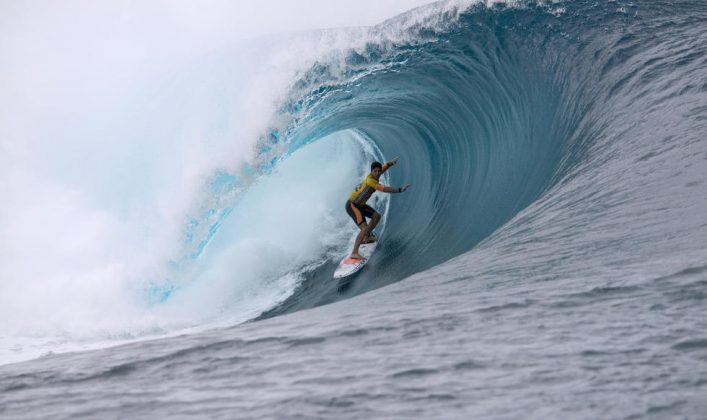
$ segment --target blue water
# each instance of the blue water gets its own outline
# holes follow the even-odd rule
[[[566,3],[474,6],[458,16],[452,12],[435,16],[446,25],[411,27],[409,41],[371,42],[362,49],[342,52],[342,60],[317,62],[301,75],[278,110],[280,124],[260,139],[260,160],[245,170],[263,183],[282,165],[337,142],[363,150],[353,161],[365,170],[367,159],[401,157],[386,181],[392,185],[412,184],[409,191],[376,204],[387,211],[384,234],[375,256],[358,276],[340,283],[330,280],[340,253],[348,247],[348,236],[332,248],[318,249],[305,266],[291,267],[298,274],[287,293],[254,315],[255,321],[93,351],[59,354],[0,367],[0,414],[5,418],[101,417],[324,418],[704,418],[707,411],[707,49],[707,6],[697,1],[608,2],[580,1]],[[266,193],[243,180],[240,198],[210,208],[196,222],[207,226],[188,258],[206,261],[240,202]],[[211,193],[218,197],[245,177],[216,176]],[[157,287],[156,306],[179,297],[180,284]],[[339,204],[333,196],[331,213],[340,212],[348,190],[341,190]],[[330,161],[355,152],[331,152]]]

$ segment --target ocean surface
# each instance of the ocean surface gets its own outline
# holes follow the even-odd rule
[[[121,214],[122,220],[179,201],[188,211],[143,220],[140,238],[159,236],[161,246],[130,247],[135,255],[111,250],[111,263],[86,238],[74,246],[96,264],[54,265],[58,260],[38,256],[36,282],[21,277],[22,267],[4,272],[0,378],[0,419],[115,418],[312,418],[547,419],[707,418],[707,4],[701,1],[575,1],[502,3],[444,2],[416,9],[371,27],[273,37],[213,53],[160,87],[132,121],[132,132],[154,139],[138,154],[118,148],[110,152],[133,178],[112,176],[110,187],[129,199],[102,202],[106,214]],[[260,71],[243,65],[244,57],[266,58],[293,46],[317,46],[295,66],[268,73],[284,87],[244,162],[209,166],[208,154],[174,140],[181,129],[205,142],[236,129],[226,114],[260,107],[239,97],[242,88],[231,77],[256,81]],[[342,209],[345,199],[373,161],[396,158],[401,159],[382,180],[389,185],[412,184],[405,194],[379,195],[370,203],[384,215],[377,252],[359,275],[338,282],[330,278],[338,262],[350,249],[355,228]],[[189,198],[182,201],[170,182],[172,149],[186,150],[174,166],[206,161]],[[181,122],[204,117],[191,111],[212,102],[207,123],[186,127],[153,122],[150,117],[168,113]],[[145,194],[125,190],[160,190],[163,200],[153,204]],[[85,170],[118,175],[117,169],[95,164]],[[248,92],[273,87],[273,83],[254,83]],[[168,225],[177,233],[160,235],[157,226]],[[178,90],[186,83],[202,96]],[[51,275],[63,269],[68,280]]]

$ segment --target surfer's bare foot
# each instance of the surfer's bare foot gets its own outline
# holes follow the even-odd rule
[[[364,259],[360,254],[356,253],[352,253],[350,257],[350,258],[355,259],[362,260]]]

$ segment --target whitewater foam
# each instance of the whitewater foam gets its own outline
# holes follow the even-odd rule
[[[235,269],[231,262],[205,268],[199,257],[233,213],[237,200],[298,147],[277,147],[264,154],[262,147],[277,130],[292,124],[291,118],[279,111],[293,84],[316,60],[333,62],[372,43],[387,44],[412,40],[420,27],[450,24],[448,18],[433,19],[448,9],[458,14],[467,2],[451,1],[420,9],[406,17],[372,28],[350,28],[253,38],[258,33],[286,31],[288,27],[240,31],[220,24],[190,39],[182,35],[169,39],[169,28],[180,28],[180,19],[202,16],[186,4],[177,4],[159,32],[152,25],[162,6],[145,6],[134,16],[121,6],[117,13],[97,5],[77,11],[69,5],[54,20],[49,9],[12,7],[15,23],[3,27],[19,41],[24,35],[40,53],[36,62],[25,59],[22,42],[2,44],[9,61],[2,75],[24,89],[9,90],[14,102],[3,101],[2,169],[4,182],[0,188],[6,204],[2,208],[2,254],[0,296],[4,322],[1,334],[7,337],[37,337],[49,342],[153,335],[194,326],[214,313],[200,308],[224,305],[223,297],[205,284],[225,284],[221,272]],[[152,304],[179,297],[186,284],[198,289],[192,276],[200,269],[207,279],[193,302],[182,302],[183,312],[164,309],[160,317],[145,311],[144,294]],[[264,298],[258,308],[276,304],[297,282],[296,275],[273,289],[271,298]],[[20,22],[46,21],[45,32],[59,35],[51,42],[25,30]],[[253,317],[259,310],[243,308],[243,316],[223,317],[232,321]],[[245,257],[257,249],[270,250],[268,243],[259,248],[243,248],[232,253]],[[311,224],[291,223],[296,226],[317,231]],[[247,270],[258,273],[264,262]],[[228,179],[217,192],[213,185]],[[124,20],[105,19],[109,16],[124,16]],[[251,289],[253,301],[259,293]],[[125,25],[135,25],[131,33]]]

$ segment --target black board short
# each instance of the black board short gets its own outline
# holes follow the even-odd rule
[[[365,204],[361,206],[357,205],[352,202],[347,200],[346,205],[346,211],[349,216],[353,219],[357,226],[364,222],[365,222],[365,218],[371,218],[376,212],[373,208]]]

